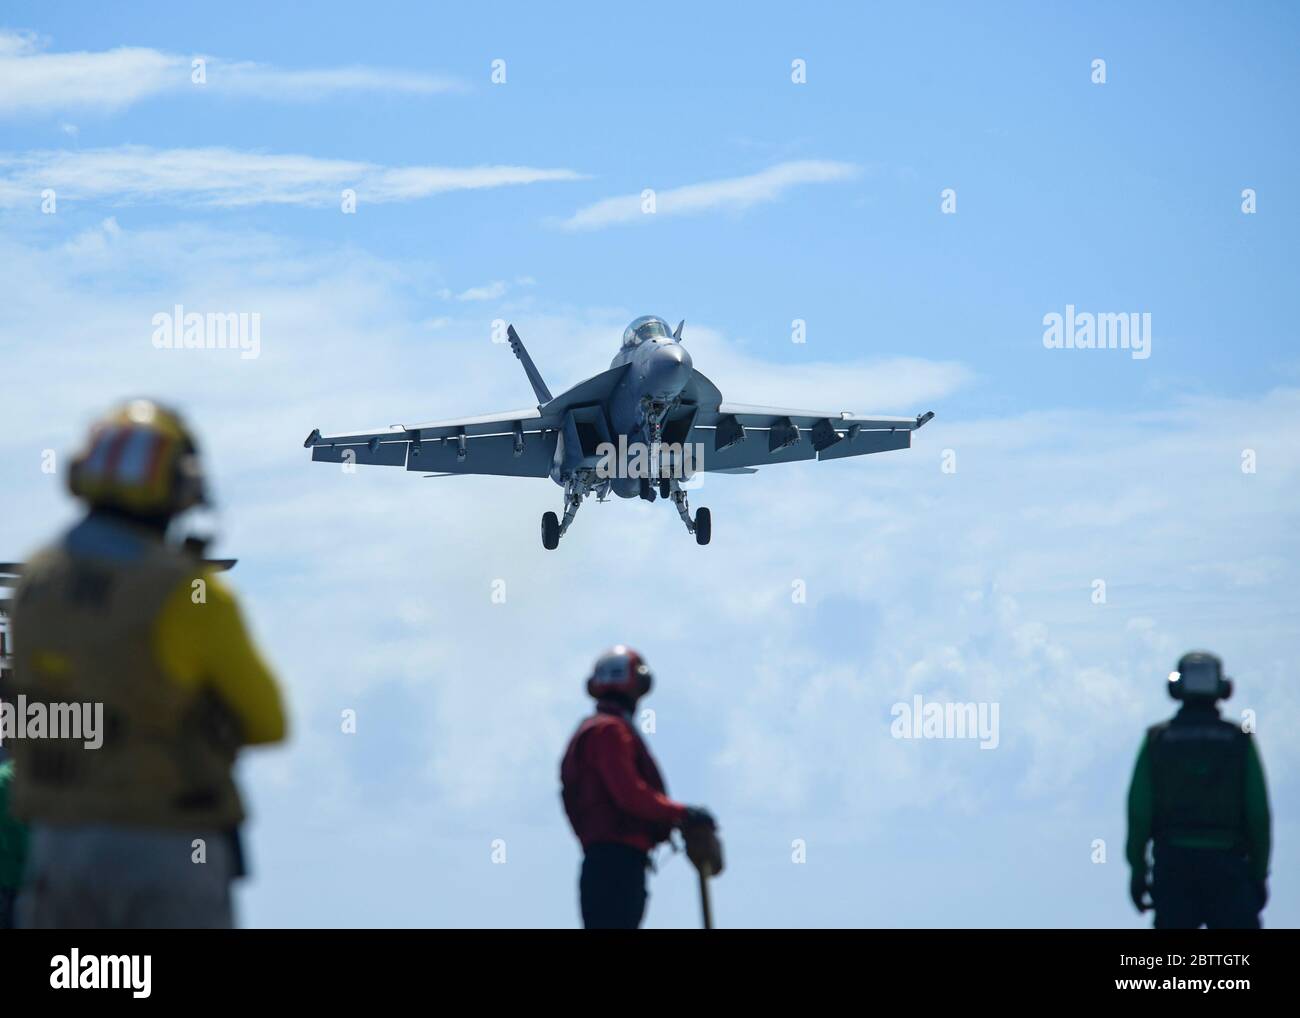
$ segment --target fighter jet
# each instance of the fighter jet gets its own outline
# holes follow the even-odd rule
[[[804,460],[829,460],[911,447],[911,434],[935,416],[930,411],[915,417],[883,417],[727,403],[714,383],[697,369],[682,341],[683,320],[674,330],[657,315],[636,318],[624,332],[621,347],[608,369],[553,397],[512,324],[506,336],[537,397],[536,407],[489,415],[324,435],[314,428],[304,443],[316,462],[393,466],[433,476],[480,474],[550,478],[563,489],[563,517],[547,511],[540,522],[543,547],[555,550],[588,495],[671,500],[690,534],[703,546],[711,539],[711,513],[703,506],[692,515],[688,502],[689,479],[698,472],[755,473],[758,467]]]

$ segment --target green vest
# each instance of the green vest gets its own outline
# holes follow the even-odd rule
[[[1148,733],[1153,790],[1153,837],[1178,839],[1212,837],[1235,843],[1243,842],[1246,830],[1245,815],[1246,762],[1249,736],[1231,723],[1212,715],[1201,718],[1178,718],[1152,727]]]
[[[48,825],[103,823],[185,830],[233,828],[243,819],[243,810],[231,774],[236,751],[228,718],[212,696],[173,681],[155,661],[154,638],[158,616],[169,596],[200,573],[192,557],[159,541],[146,541],[140,555],[126,560],[74,556],[60,545],[44,551],[29,562],[15,596],[12,623],[15,655],[13,692],[26,695],[28,703],[103,703],[102,747],[86,748],[82,739],[15,738],[10,747],[16,764],[11,805],[16,816]]]
[[[21,885],[27,850],[28,835],[25,826],[12,817],[9,807],[9,791],[13,774],[13,761],[0,762],[0,889],[17,889]]]

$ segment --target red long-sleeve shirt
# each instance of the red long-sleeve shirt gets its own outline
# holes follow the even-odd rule
[[[560,768],[564,805],[574,831],[584,848],[597,843],[625,844],[646,851],[668,838],[671,830],[685,819],[686,807],[667,796],[665,783],[647,747],[617,704],[602,702],[597,705],[597,712],[582,723],[568,746]]]

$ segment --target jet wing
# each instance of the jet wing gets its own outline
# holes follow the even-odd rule
[[[411,471],[541,477],[548,475],[555,446],[555,431],[548,434],[542,414],[534,408],[488,415],[353,431],[324,435],[315,429],[303,444],[312,450],[312,461],[402,467]]]
[[[398,467],[426,473],[481,474],[546,478],[551,470],[558,437],[568,409],[604,402],[625,373],[626,364],[583,381],[539,407],[473,417],[360,430],[324,435],[314,429],[303,445],[312,450],[312,461]]]
[[[690,440],[704,445],[703,463],[705,471],[728,471],[740,468],[816,459],[825,460],[910,448],[912,432],[925,425],[934,415],[932,411],[915,417],[866,416],[843,412],[815,411],[719,402],[715,410],[701,405],[693,423]]]

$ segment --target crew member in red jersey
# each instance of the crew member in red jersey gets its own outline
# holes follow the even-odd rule
[[[595,712],[581,723],[568,746],[561,765],[562,796],[567,816],[584,852],[580,881],[581,911],[585,928],[638,928],[642,920],[647,897],[646,876],[650,849],[668,839],[673,828],[690,828],[702,823],[711,829],[715,826],[712,816],[702,808],[686,806],[668,797],[663,777],[632,719],[638,701],[651,690],[652,674],[637,652],[620,644],[598,658],[586,689],[597,702]]]

